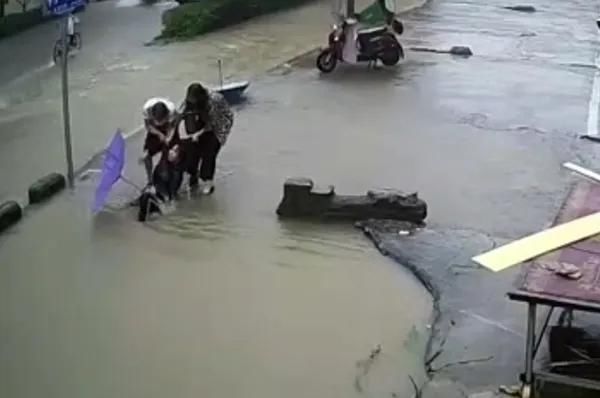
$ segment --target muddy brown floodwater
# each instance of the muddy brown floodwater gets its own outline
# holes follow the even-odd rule
[[[280,224],[253,200],[246,209],[234,208],[227,199],[184,202],[178,212],[145,226],[135,223],[128,211],[107,212],[92,221],[88,211],[89,192],[83,188],[75,195],[67,196],[24,221],[14,235],[2,242],[0,277],[0,328],[2,335],[0,377],[3,397],[192,397],[205,396],[282,397],[389,397],[392,392],[406,398],[411,392],[408,375],[422,381],[422,355],[428,332],[426,325],[431,309],[430,298],[414,280],[391,261],[384,258],[353,228],[290,223]],[[370,365],[366,360],[378,344],[383,349]],[[49,235],[58,223],[63,226],[49,240]]]
[[[250,106],[238,113],[234,135],[219,164],[218,189],[213,197],[181,202],[176,212],[147,225],[137,224],[130,210],[110,210],[93,219],[88,207],[95,179],[79,182],[76,190],[32,212],[8,235],[0,237],[0,396],[13,398],[118,397],[136,398],[259,397],[409,397],[412,392],[409,374],[419,382],[424,379],[422,359],[431,313],[431,299],[410,274],[378,253],[353,226],[279,222],[274,213],[284,178],[302,172],[325,183],[342,183],[349,194],[374,187],[372,180],[382,162],[366,167],[357,157],[366,144],[388,147],[390,135],[382,131],[367,135],[332,127],[324,140],[317,130],[327,112],[304,118],[307,105],[324,94],[294,92],[307,81],[281,80],[275,88],[267,80],[257,82]],[[178,98],[189,80],[216,78],[214,63],[218,57],[224,58],[228,74],[249,75],[308,49],[326,33],[329,17],[322,14],[329,7],[321,2],[290,12],[267,17],[194,42],[120,52],[119,44],[95,52],[93,43],[72,62],[73,123],[76,155],[79,165],[104,145],[118,124],[128,131],[140,124],[139,107],[145,98],[158,93]],[[44,170],[62,167],[61,144],[49,132],[60,132],[56,81],[42,82],[39,91],[8,106],[0,120],[13,126],[9,131],[20,138],[1,150],[3,160],[17,164],[24,149],[44,148],[32,166],[6,178],[6,186],[19,187]],[[354,145],[332,160],[332,149],[349,135]],[[282,127],[295,117],[314,124],[308,135],[297,122],[289,130]],[[128,145],[128,159],[137,159],[141,137],[135,137]],[[141,183],[142,170],[131,160],[126,175]],[[122,183],[112,202],[132,194]],[[110,2],[91,6],[108,14]],[[370,362],[369,355],[380,345],[382,350]],[[36,86],[25,79],[17,84]],[[338,126],[337,116],[327,126]],[[391,171],[379,178],[389,181]],[[116,18],[128,17],[125,9]],[[381,93],[380,87],[368,92]]]

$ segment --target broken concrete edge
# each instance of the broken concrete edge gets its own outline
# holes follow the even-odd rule
[[[0,204],[0,232],[4,231],[16,224],[22,218],[23,214],[23,210],[19,204],[15,201],[8,201]]]
[[[34,182],[29,188],[28,191],[29,204],[37,204],[47,200],[63,190],[66,186],[66,177],[59,173],[51,173]]]
[[[378,251],[383,255],[390,258],[408,270],[422,285],[432,297],[433,301],[432,315],[430,333],[426,345],[423,360],[423,365],[430,381],[433,380],[434,373],[432,370],[431,365],[436,358],[442,353],[442,347],[445,341],[448,330],[442,326],[442,321],[443,315],[441,307],[441,289],[435,282],[433,277],[429,273],[407,259],[400,256],[387,250],[384,244],[380,244],[375,235],[376,232],[369,227],[369,222],[355,222],[355,227],[361,230],[365,235],[375,246]],[[438,348],[434,349],[437,344]]]
[[[294,177],[285,179],[283,196],[276,210],[277,215],[282,218],[305,218],[354,221],[353,222],[369,219],[393,220],[418,224],[423,223],[427,216],[427,204],[415,193],[407,195],[399,191],[393,190],[369,191],[364,195],[336,195],[334,187],[330,185],[325,189],[316,188],[312,180],[304,177]]]

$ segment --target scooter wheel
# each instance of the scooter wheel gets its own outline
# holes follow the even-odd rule
[[[397,64],[404,56],[404,51],[402,51],[402,47],[398,46],[399,47],[387,48],[380,54],[379,58],[385,66],[393,66]]]
[[[328,73],[332,72],[335,68],[337,64],[337,59],[334,53],[331,49],[325,49],[319,54],[317,58],[316,65],[319,70],[324,73]]]
[[[400,60],[401,58],[401,50],[396,48],[392,49],[389,49],[382,53],[380,57],[380,58],[382,62],[385,66],[393,66],[397,64]]]

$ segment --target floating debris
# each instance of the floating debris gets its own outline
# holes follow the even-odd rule
[[[454,46],[450,49],[449,53],[453,55],[468,57],[472,56],[473,54],[472,50],[469,47],[465,46]]]
[[[517,5],[515,6],[508,6],[502,7],[505,9],[520,12],[532,13],[537,11],[536,8],[530,5]]]
[[[423,47],[411,47],[410,50],[417,52],[426,52],[442,54],[449,54],[458,56],[469,57],[473,55],[472,50],[467,46],[454,46],[447,50],[443,50],[431,48]]]

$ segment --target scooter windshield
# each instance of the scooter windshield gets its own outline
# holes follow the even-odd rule
[[[359,13],[359,18],[362,24],[369,26],[376,26],[385,25],[395,13],[395,0],[374,0],[372,4],[367,7]]]

